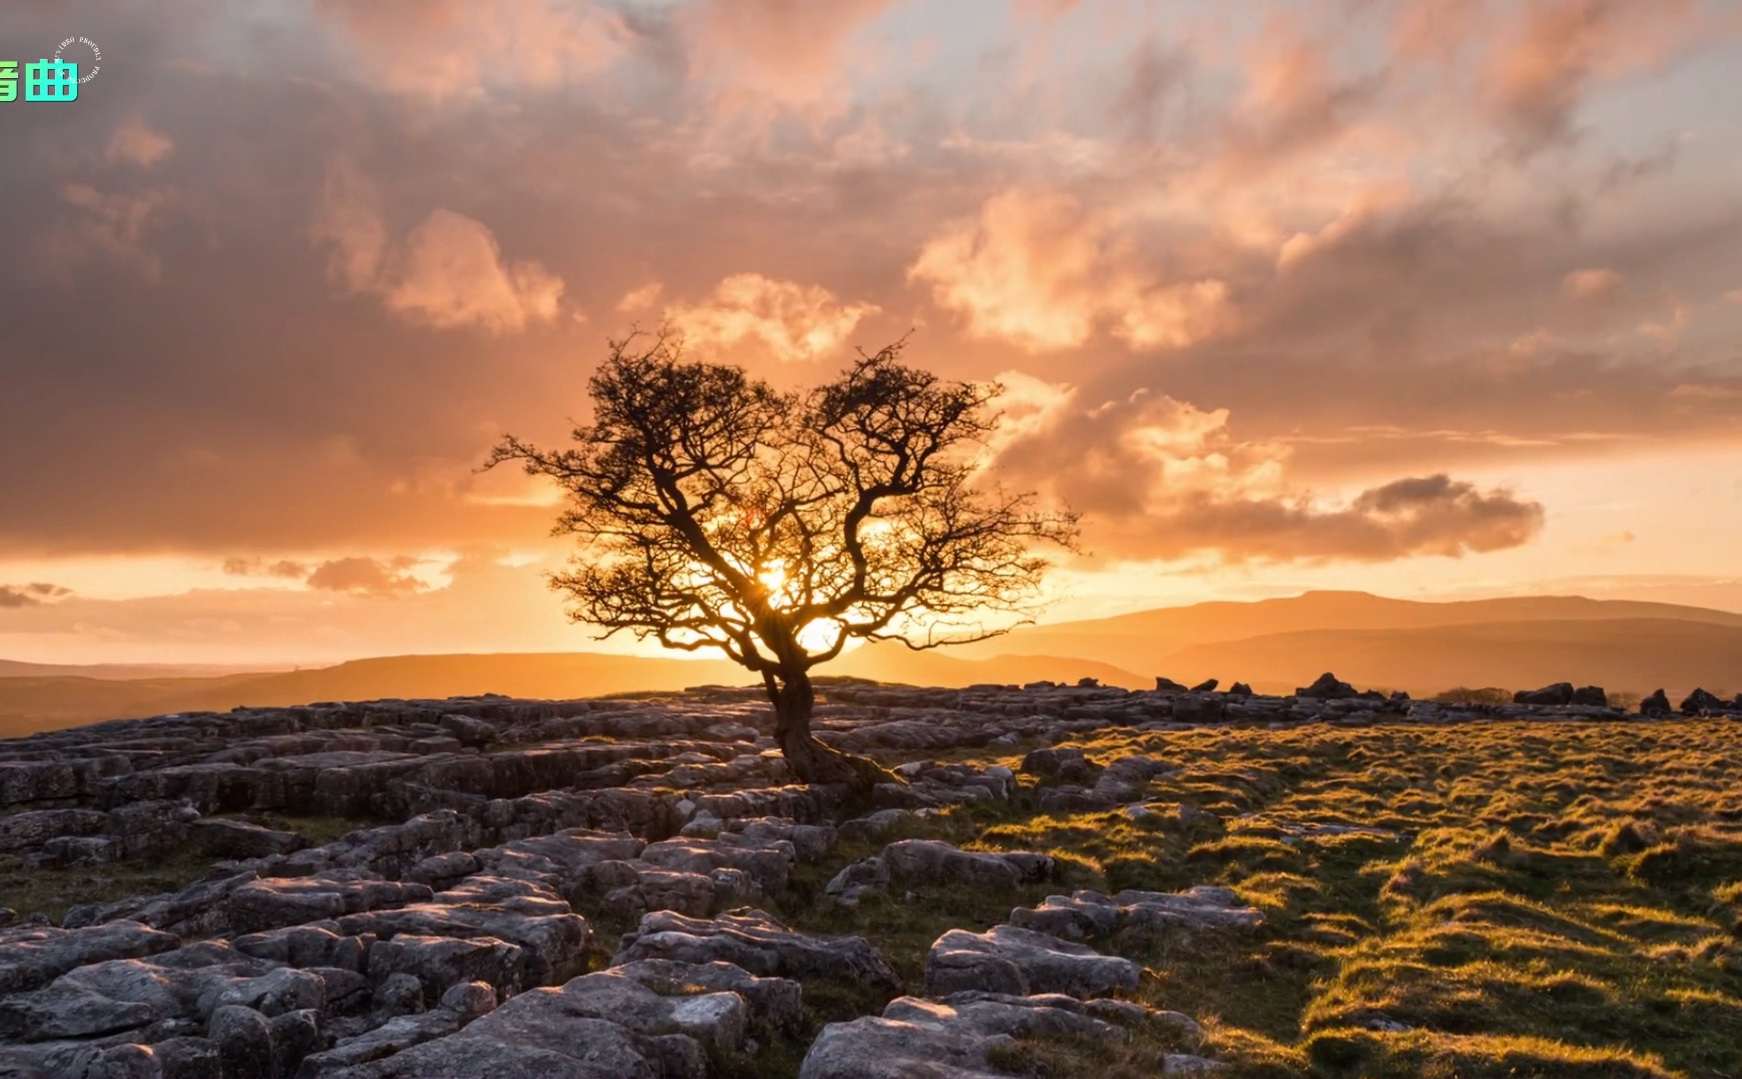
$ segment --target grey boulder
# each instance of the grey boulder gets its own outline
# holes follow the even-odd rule
[[[1151,1012],[1137,1005],[1118,1001],[1083,1001],[1055,994],[1025,996],[973,991],[953,994],[940,1001],[901,997],[888,1003],[881,1016],[827,1025],[813,1043],[800,1068],[799,1079],[993,1079],[1010,1075],[992,1064],[988,1051],[1018,1038],[1046,1038],[1072,1034],[1116,1043],[1129,1038],[1128,1027],[1174,1014]]]
[[[1240,901],[1230,889],[1211,886],[1196,886],[1178,894],[1132,890],[1122,891],[1112,898],[1090,890],[1080,890],[1069,896],[1051,895],[1034,908],[1017,908],[1010,914],[1010,924],[1072,941],[1103,939],[1128,929],[1149,929],[1176,927],[1191,930],[1252,930],[1264,924],[1264,914]]]
[[[519,995],[449,1036],[428,1040],[372,1062],[320,1072],[321,1079],[427,1079],[438,1076],[489,1076],[493,1079],[703,1079],[707,1073],[706,1050],[691,1036],[675,1033],[649,1037],[588,1013],[591,1001],[570,998],[561,988],[538,988]]]
[[[901,981],[876,948],[862,937],[821,937],[794,932],[764,911],[745,908],[705,920],[662,911],[644,915],[635,931],[625,935],[612,965],[647,959],[668,959],[700,964],[725,961],[758,976],[803,979],[829,979],[890,991],[899,989]]]
[[[495,989],[482,981],[452,985],[443,995],[439,1006],[425,1013],[397,1016],[369,1031],[340,1041],[330,1048],[315,1052],[302,1059],[297,1079],[324,1079],[354,1066],[386,1058],[417,1045],[456,1033],[473,1020],[493,1010],[496,1005]]]
[[[1083,946],[1069,943],[1047,934],[1011,925],[999,925],[980,935],[957,929],[946,932],[932,946],[925,964],[926,995],[939,996],[974,988],[1020,996],[1042,993],[1061,993],[1077,997],[1103,996],[1116,991],[1133,991],[1137,986],[1142,968],[1127,959],[1103,955]]]
[[[119,921],[100,925],[68,930],[45,926],[24,926],[0,932],[0,993],[8,993],[43,985],[78,967],[105,960],[137,958],[176,948],[180,942],[174,935],[154,930],[135,922]]]

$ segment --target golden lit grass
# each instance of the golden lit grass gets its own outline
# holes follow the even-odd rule
[[[1227,884],[1268,914],[1265,930],[1248,936],[1166,934],[1105,944],[1149,969],[1135,999],[1197,1016],[1210,1032],[1202,1052],[1231,1062],[1237,1076],[1524,1077],[1742,1077],[1742,813],[1734,794],[1742,766],[1732,728],[1719,723],[1617,724],[1487,722],[1441,727],[1217,729],[1160,734],[1110,733],[1082,744],[1097,760],[1144,752],[1174,761],[1180,770],[1150,784],[1148,820],[1133,821],[1122,812],[1057,816],[1036,813],[1032,788],[1011,808],[975,807],[937,817],[925,830],[970,846],[1064,852],[1076,858],[1069,887],[1176,889],[1199,883]],[[949,926],[977,928],[1001,919],[1015,902],[945,891],[847,912],[796,896],[786,914],[806,927],[871,936],[909,978],[917,976],[931,940]],[[1166,1044],[1141,1039],[1125,1048],[1020,1043],[1000,1061],[1031,1076],[1153,1074]],[[847,851],[809,872],[819,882],[860,851]],[[1178,805],[1210,811],[1219,818],[1182,825]],[[1314,824],[1365,829],[1349,835],[1313,830]],[[1020,753],[982,761],[1016,765]]]

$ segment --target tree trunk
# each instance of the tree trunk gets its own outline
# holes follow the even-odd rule
[[[889,776],[885,770],[869,759],[840,752],[820,742],[811,734],[810,721],[816,697],[807,671],[792,674],[783,673],[765,681],[776,715],[774,735],[787,762],[799,779],[807,784],[844,783],[850,786],[858,797],[868,798],[874,785]]]

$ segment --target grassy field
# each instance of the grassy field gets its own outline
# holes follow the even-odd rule
[[[982,849],[1043,849],[1069,860],[1073,886],[1171,890],[1204,883],[1229,885],[1270,918],[1256,936],[1162,936],[1108,946],[1147,968],[1137,1000],[1194,1015],[1209,1031],[1200,1052],[1231,1062],[1230,1076],[1606,1077],[1742,1077],[1742,760],[1733,726],[1693,721],[1665,724],[1501,723],[1356,729],[1212,730],[1138,736],[1112,735],[1085,745],[1095,759],[1154,753],[1182,770],[1152,785],[1151,818],[1137,822],[1120,812],[1054,818],[1018,808],[951,813],[926,829]],[[810,929],[863,932],[917,985],[926,947],[944,928],[1004,921],[1010,902],[947,890],[845,912],[816,897],[829,873],[862,851],[844,850],[804,877],[783,912]],[[1156,1046],[1141,1043],[1119,1052],[1104,1046],[1026,1046],[1011,1059],[1037,1076],[1095,1073],[1106,1078],[1152,1074]],[[1303,835],[1303,826],[1328,824],[1367,828],[1367,832]]]

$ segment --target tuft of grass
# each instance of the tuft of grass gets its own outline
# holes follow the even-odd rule
[[[196,851],[186,850],[139,860],[131,860],[79,868],[23,868],[21,860],[14,856],[0,856],[0,906],[11,908],[23,916],[41,912],[58,924],[70,907],[87,903],[107,903],[130,897],[177,891],[203,878],[212,860]]]

